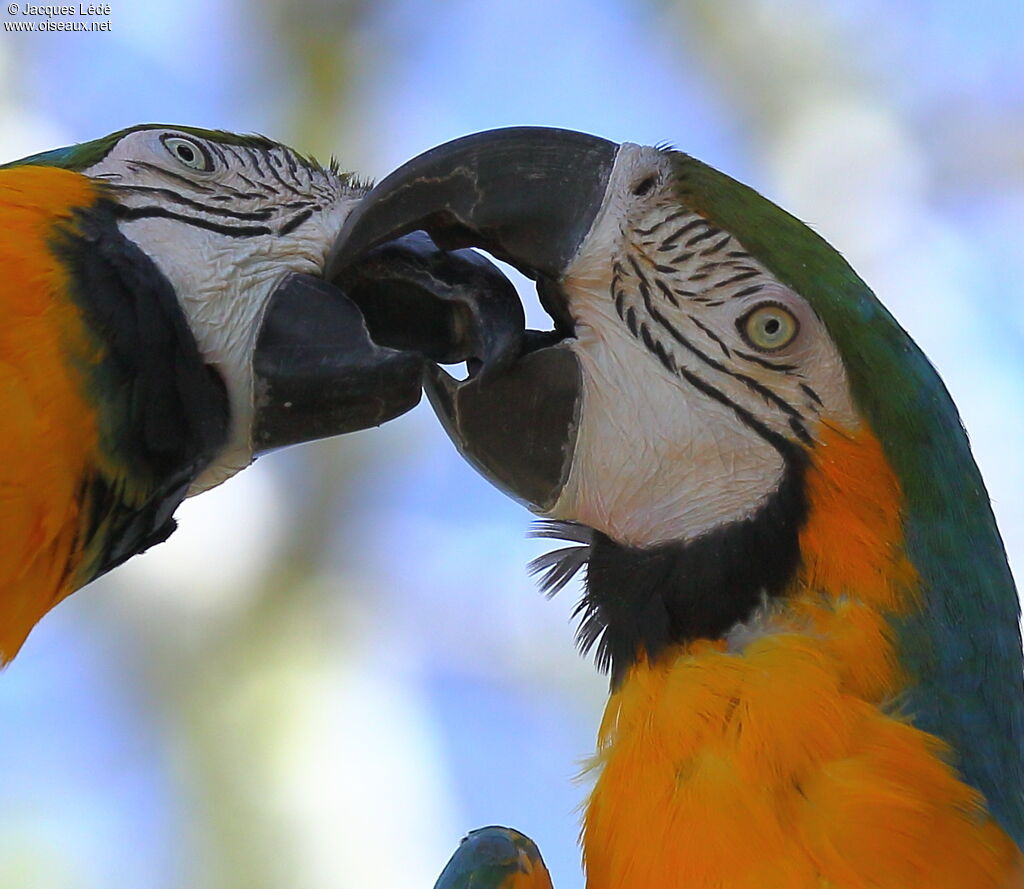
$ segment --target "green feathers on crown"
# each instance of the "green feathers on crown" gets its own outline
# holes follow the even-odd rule
[[[94,140],[43,152],[0,165],[0,169],[25,165],[48,166],[80,172],[100,162],[123,137],[135,132],[154,129],[175,130],[223,145],[239,146],[261,150],[288,147],[259,134],[237,134],[225,131],[167,124],[143,124],[126,128]],[[302,155],[289,148],[297,162],[313,170],[325,169],[314,157]],[[326,168],[332,172],[339,173],[337,161],[332,157]]]

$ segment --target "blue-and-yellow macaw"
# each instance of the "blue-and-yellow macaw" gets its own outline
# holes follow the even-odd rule
[[[256,454],[283,445],[378,424],[412,407],[419,399],[422,359],[418,354],[378,346],[369,338],[361,311],[346,295],[358,296],[383,334],[430,351],[430,337],[443,352],[451,313],[416,310],[416,295],[447,298],[457,315],[461,282],[490,274],[473,256],[452,260],[423,239],[388,245],[345,279],[345,293],[325,278],[325,260],[347,215],[366,191],[366,185],[265,138],[149,124],[121,131],[102,139],[25,158],[0,168],[0,400],[0,664],[12,658],[40,616],[75,589],[172,533],[172,513],[185,496],[218,483],[249,464]],[[398,294],[405,317],[389,327],[386,295]]]
[[[612,692],[600,731],[582,836],[589,889],[1007,889],[1024,886],[1024,698],[1018,599],[985,489],[952,400],[929,362],[840,255],[805,225],[747,187],[677,150],[611,142],[570,131],[520,127],[467,137],[426,153],[389,176],[350,217],[340,242],[339,263],[386,238],[421,227],[446,246],[480,245],[534,278],[555,330],[531,335],[501,372],[457,382],[435,367],[429,394],[456,446],[487,476],[552,522],[542,533],[566,535],[580,544],[540,561],[551,590],[587,564],[578,640],[611,672]]]

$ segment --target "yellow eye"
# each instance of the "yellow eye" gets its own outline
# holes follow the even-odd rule
[[[782,305],[775,303],[764,303],[750,311],[737,322],[740,333],[750,346],[760,351],[769,352],[775,351],[789,345],[799,332],[799,323],[796,317]]]

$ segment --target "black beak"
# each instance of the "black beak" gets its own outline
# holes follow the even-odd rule
[[[448,362],[467,360],[501,369],[519,353],[524,316],[513,287],[491,263],[473,251],[444,252],[421,233],[397,239],[367,253],[345,269],[326,278],[295,274],[284,279],[269,301],[257,339],[254,360],[256,413],[253,434],[255,453],[379,425],[411,409],[419,401],[426,359]]]
[[[577,360],[565,338],[572,335],[572,320],[559,285],[600,210],[619,146],[601,138],[566,130],[526,127],[491,131],[458,139],[420,155],[384,179],[351,215],[342,233],[333,264],[342,269],[379,243],[420,228],[443,248],[481,247],[538,281],[542,303],[555,320],[556,336],[529,339],[516,360],[493,372],[485,360],[481,372],[460,383],[435,366],[428,367],[426,392],[459,451],[499,488],[543,512],[555,504],[567,479],[575,443],[582,392],[581,375]],[[476,316],[490,324],[490,310],[481,307]]]
[[[343,266],[369,248],[403,234],[422,228],[443,248],[482,247],[501,260],[510,262],[530,277],[557,279],[574,255],[600,207],[618,146],[604,139],[568,130],[533,127],[518,127],[485,132],[457,139],[412,159],[382,181],[347,220],[333,263]]]

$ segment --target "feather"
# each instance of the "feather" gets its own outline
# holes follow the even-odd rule
[[[539,582],[540,587],[545,596],[550,598],[559,593],[579,571],[586,566],[590,556],[593,530],[581,523],[565,521],[544,520],[536,523],[528,534],[532,538],[562,540],[580,544],[551,551],[532,560],[527,567],[532,576],[542,575]]]

